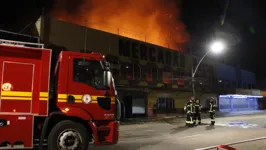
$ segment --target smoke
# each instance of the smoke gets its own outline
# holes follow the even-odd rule
[[[181,20],[179,4],[180,6],[180,0],[74,0],[55,0],[51,14],[55,18],[64,21],[81,25],[100,30],[127,37],[173,49],[183,51],[190,38],[185,26]]]

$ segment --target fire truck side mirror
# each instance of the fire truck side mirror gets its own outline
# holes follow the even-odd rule
[[[111,65],[110,62],[106,62],[106,67],[110,68]]]
[[[104,80],[104,85],[109,88],[110,88],[111,83],[112,75],[110,71],[104,71],[104,76],[103,74],[104,78],[103,76]]]

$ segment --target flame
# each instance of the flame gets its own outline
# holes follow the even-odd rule
[[[180,0],[80,0],[70,1],[55,0],[53,7],[50,14],[54,18],[64,21],[92,28],[138,40],[180,51],[184,51],[185,48],[190,38],[185,26],[181,19],[179,4],[180,6]]]

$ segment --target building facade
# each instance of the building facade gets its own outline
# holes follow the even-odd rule
[[[233,111],[257,110],[260,109],[260,100],[262,97],[260,91],[261,90],[254,89],[256,86],[256,78],[255,74],[246,70],[240,69],[240,67],[236,67],[218,63],[217,66],[218,85],[219,91],[219,110],[224,112]]]
[[[256,85],[256,77],[255,73],[247,71],[247,70],[240,69],[240,67],[236,67],[227,65],[221,63],[217,63],[217,74],[218,78],[219,86],[220,89],[233,88],[253,89],[254,89]]]
[[[86,52],[93,51],[102,53],[111,64],[112,71],[118,91],[118,96],[122,103],[122,117],[127,118],[146,116],[151,116],[170,115],[183,113],[183,108],[188,97],[192,95],[191,82],[191,75],[192,65],[195,69],[196,64],[192,60],[198,61],[200,59],[177,51],[124,37],[93,29],[48,18],[41,18],[36,24],[39,35],[45,46],[52,49],[54,56],[52,60],[56,61],[56,56],[61,50],[65,50],[81,52]],[[211,97],[217,97],[216,88],[217,79],[216,64],[206,59],[203,62],[196,75],[196,97],[201,100],[202,104],[206,106],[206,101]]]

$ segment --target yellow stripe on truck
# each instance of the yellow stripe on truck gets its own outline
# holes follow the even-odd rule
[[[93,100],[97,100],[97,98],[111,98],[111,101],[115,101],[115,97],[103,96],[91,96],[92,100],[93,102]],[[68,95],[69,94],[58,94],[58,99],[67,99]],[[77,99],[81,100],[83,96],[84,95],[73,95],[72,96],[76,98],[74,99],[76,99],[79,100]]]
[[[68,98],[68,94],[58,94],[58,99],[67,99]],[[82,99],[82,96],[84,95],[71,95],[75,97],[75,99]]]
[[[1,91],[1,99],[4,100],[25,100],[29,101],[32,100],[32,92],[14,91]],[[97,103],[97,98],[111,98],[111,103],[114,104],[115,104],[115,97],[103,96],[91,96],[92,98],[92,102],[90,103]],[[49,93],[47,92],[40,92],[39,96],[39,100],[42,101],[48,101]],[[67,100],[68,94],[58,94],[58,102],[67,102]],[[83,95],[71,95],[74,96],[76,100],[75,102],[78,103],[83,103],[82,100]]]
[[[33,99],[29,97],[1,97],[2,100],[25,100],[29,101]]]
[[[32,96],[32,92],[28,92],[14,91],[2,91],[1,95],[4,96],[18,96],[27,97],[31,97]]]
[[[44,98],[40,97],[39,100],[42,101],[48,101],[48,98]]]
[[[58,102],[62,102],[66,103],[68,101],[65,99],[58,99]],[[77,100],[76,98],[75,103],[83,103],[83,101],[81,100]],[[99,103],[97,101],[93,100],[92,99],[91,103]]]
[[[1,91],[1,99],[4,100],[25,100],[29,101],[32,100],[32,92],[15,91]],[[39,100],[44,101],[48,101],[48,99],[49,93],[47,92],[40,92],[40,95]]]
[[[39,100],[42,101],[48,101],[49,95],[49,93],[47,92],[40,92],[40,95]]]
[[[40,97],[48,97],[49,93],[47,92],[40,92]]]
[[[2,95],[1,100],[21,100],[30,101],[33,99],[30,97],[23,97],[17,96],[13,97],[11,96],[7,97],[3,96]],[[48,101],[48,98],[39,98],[40,101]]]
[[[111,98],[111,104],[115,104],[115,97],[103,96],[91,96],[92,100],[91,103],[98,103],[97,100],[97,98]],[[58,102],[66,103],[67,101],[68,94],[58,94]],[[83,103],[82,100],[83,95],[72,95],[75,99],[75,103]]]

